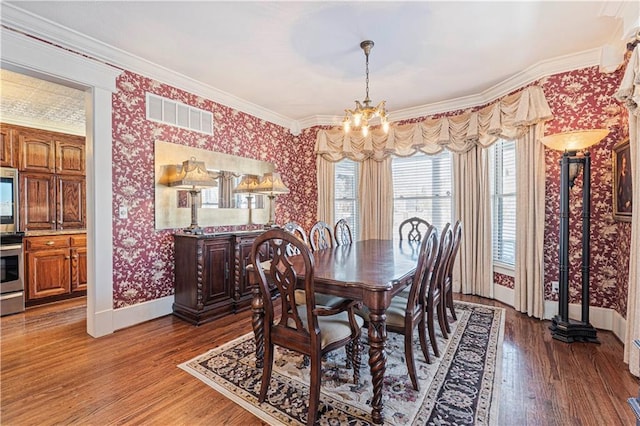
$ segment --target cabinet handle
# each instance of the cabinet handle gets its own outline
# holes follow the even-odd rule
[[[56,243],[53,241],[47,241],[45,244],[48,246],[52,246]]]
[[[228,279],[229,277],[229,273],[228,262],[225,262],[225,279]]]

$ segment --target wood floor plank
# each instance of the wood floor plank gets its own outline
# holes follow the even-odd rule
[[[263,424],[260,420],[182,370],[177,365],[252,330],[249,311],[196,327],[172,316],[161,317],[95,340],[86,334],[84,301],[76,299],[30,309],[26,312],[2,318],[0,344],[0,423],[4,425],[49,424],[91,425],[96,424],[246,425]],[[631,375],[622,360],[622,345],[611,332],[598,331],[601,345],[582,343],[567,344],[551,339],[547,321],[534,320],[507,307],[503,352],[499,425],[631,425],[635,421],[625,399],[638,393],[638,380]],[[462,300],[504,307],[498,302],[471,296],[457,296]]]

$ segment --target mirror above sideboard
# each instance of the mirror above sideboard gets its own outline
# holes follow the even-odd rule
[[[155,205],[155,229],[183,228],[188,226],[191,220],[191,210],[189,191],[168,186],[169,181],[181,170],[183,161],[193,158],[204,163],[210,176],[215,182],[216,186],[203,188],[200,196],[201,204],[198,210],[198,223],[200,227],[255,224],[265,224],[269,219],[269,208],[266,196],[255,194],[238,194],[233,191],[245,175],[255,175],[259,178],[265,174],[274,171],[274,165],[267,162],[156,140],[154,161]],[[251,202],[252,208],[248,209],[248,202]]]

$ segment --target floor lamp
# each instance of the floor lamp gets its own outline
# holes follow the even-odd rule
[[[256,191],[267,195],[269,199],[269,221],[265,224],[265,228],[270,228],[274,226],[275,222],[274,200],[276,195],[285,194],[289,193],[289,190],[283,182],[279,173],[275,172],[271,172],[265,174],[261,180]]]
[[[558,314],[553,317],[550,329],[553,338],[568,343],[576,341],[599,343],[596,334],[596,329],[589,323],[589,280],[590,258],[590,174],[591,158],[587,148],[599,142],[607,136],[609,131],[605,129],[590,130],[567,132],[544,137],[541,142],[551,149],[563,151],[561,160],[559,230],[559,297]],[[581,320],[569,319],[569,200],[570,190],[581,171],[583,171],[583,179],[582,192],[583,199],[582,212],[582,248],[581,283],[582,289]]]
[[[252,223],[252,203],[253,193],[256,192],[259,183],[259,179],[257,175],[248,174],[243,176],[240,182],[233,190],[234,193],[241,194],[246,194],[249,212],[248,223],[250,226]]]
[[[207,170],[204,162],[198,161],[192,156],[190,159],[183,162],[182,169],[174,176],[170,178],[167,184],[168,186],[188,190],[190,195],[191,207],[191,225],[183,230],[185,233],[196,234],[203,234],[203,229],[198,226],[198,198],[202,188],[217,186],[217,181],[211,176]]]

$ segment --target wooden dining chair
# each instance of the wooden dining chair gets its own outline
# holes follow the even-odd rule
[[[446,308],[448,308],[454,321],[457,321],[457,317],[455,312],[452,287],[452,276],[453,268],[461,242],[462,234],[462,224],[460,220],[457,220],[453,228],[452,234],[453,240],[452,247],[447,264],[447,270],[446,275],[443,281],[443,286],[442,290],[443,298],[443,312],[445,319],[445,325],[448,333],[451,334]]]
[[[421,241],[423,236],[429,228],[430,224],[425,220],[417,217],[413,217],[403,221],[399,226],[399,238],[401,241],[405,239],[405,235],[408,241]]]
[[[444,308],[442,296],[442,282],[446,274],[447,259],[452,249],[452,231],[449,224],[446,224],[441,234],[439,241],[438,254],[434,271],[430,278],[424,301],[424,305],[427,327],[429,334],[430,341],[436,357],[440,356],[435,334],[435,326],[434,317],[437,316],[442,335],[446,338],[448,338],[444,315]]]
[[[386,311],[386,326],[388,330],[404,335],[404,346],[405,358],[410,379],[415,390],[419,390],[413,350],[413,331],[417,326],[421,349],[427,363],[431,363],[426,334],[425,311],[423,302],[425,295],[425,290],[433,273],[438,253],[438,238],[436,228],[431,225],[425,233],[422,242],[415,242],[411,244],[420,245],[418,249],[416,270],[406,298],[403,293],[393,298],[390,305]],[[367,309],[361,309],[356,312],[365,319],[365,323],[369,322]]]
[[[346,220],[342,218],[335,224],[334,231],[334,235],[337,246],[351,244],[353,241],[352,233],[350,228]]]
[[[304,242],[308,247],[309,243],[308,240],[307,235],[301,225],[295,222],[287,222],[283,227],[284,230],[294,235]],[[295,252],[294,246],[288,246],[287,250],[289,250],[289,255],[300,254]]]
[[[328,248],[333,247],[334,243],[333,233],[331,229],[328,224],[322,221],[318,221],[311,229],[309,235],[309,239],[312,249],[315,251]]]
[[[341,347],[347,347],[347,365],[353,368],[353,380],[356,385],[359,381],[360,353],[360,329],[363,323],[362,319],[355,315],[354,308],[357,302],[347,299],[339,306],[329,309],[317,306],[314,297],[314,258],[308,246],[295,236],[281,229],[272,229],[255,238],[251,251],[251,261],[258,277],[259,287],[264,303],[264,363],[260,390],[258,398],[260,403],[265,401],[271,378],[274,359],[274,346],[277,345],[310,357],[310,389],[307,425],[313,425],[317,419],[320,395],[321,367],[322,357],[327,353]],[[276,317],[275,301],[270,296],[270,281],[276,285],[280,294],[281,315]],[[296,305],[294,293],[299,282],[303,282],[306,295],[306,305]],[[268,271],[264,268],[265,263],[261,262],[260,253],[264,253],[263,245],[268,245],[271,256]],[[287,245],[292,245],[300,251],[293,260],[287,253]]]

